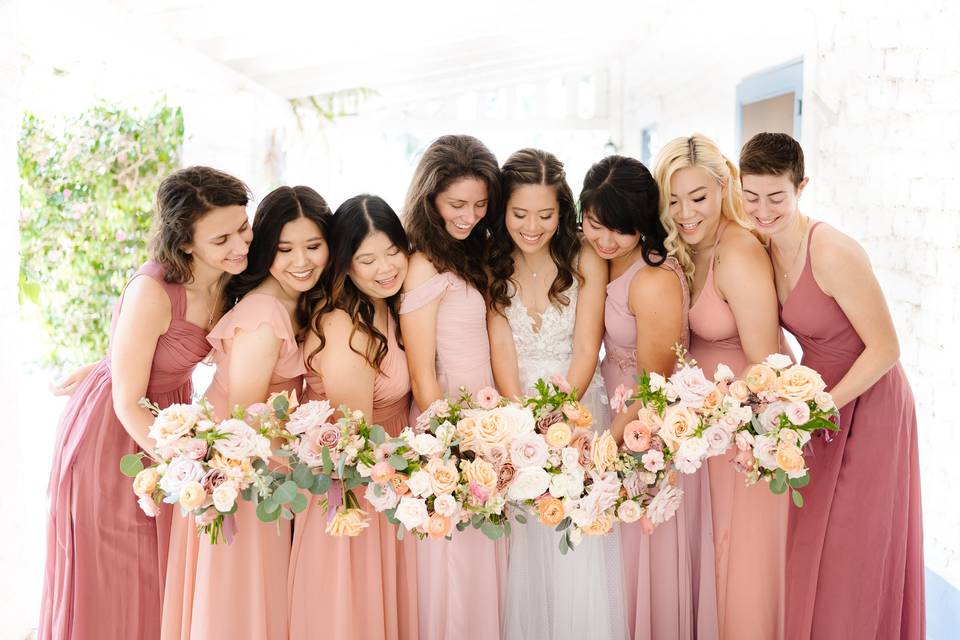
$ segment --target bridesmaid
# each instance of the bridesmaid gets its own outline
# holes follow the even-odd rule
[[[776,293],[770,260],[758,239],[747,229],[751,227],[743,211],[738,169],[721,152],[713,141],[701,135],[673,139],[659,153],[654,172],[660,191],[660,218],[668,233],[667,242],[692,281],[689,321],[691,332],[690,354],[710,378],[721,362],[740,374],[772,353],[787,352],[781,344]],[[712,508],[720,638],[732,640],[771,640],[782,636],[783,596],[783,570],[788,500],[769,491],[762,483],[748,487],[726,454],[708,459]]]
[[[618,385],[635,386],[634,377],[640,369],[670,375],[676,362],[672,346],[677,343],[688,346],[687,313],[690,301],[686,275],[666,247],[667,234],[658,217],[658,186],[647,168],[635,159],[614,155],[601,160],[588,170],[580,198],[584,236],[600,256],[609,261],[610,273],[605,310],[605,352],[601,371],[610,396]],[[659,526],[652,535],[644,535],[639,524],[622,526],[621,534],[625,579],[625,597],[630,637],[643,640],[666,638],[688,640],[718,637],[713,547],[708,476],[704,473],[678,476],[684,494],[682,506],[673,519]],[[624,425],[636,415],[637,405],[614,417],[610,430],[621,441]]]
[[[330,282],[328,297],[321,292],[304,346],[307,368],[305,400],[327,399],[334,408],[342,405],[362,411],[394,437],[406,426],[410,397],[410,382],[406,359],[398,340],[397,306],[399,291],[407,272],[409,247],[400,219],[382,198],[363,194],[345,201],[334,214],[330,228],[331,262],[324,279]],[[334,537],[326,534],[327,513],[313,499],[307,509],[295,517],[289,580],[291,640],[315,638],[322,627],[323,634],[343,640],[401,640],[418,638],[416,563],[416,538],[409,536],[397,541],[396,529],[368,503],[363,509],[371,515],[368,528],[358,537]]]
[[[406,198],[404,213],[406,228],[413,250],[401,299],[400,323],[410,371],[413,396],[410,423],[435,400],[457,394],[461,385],[472,391],[494,384],[486,324],[486,279],[482,259],[486,251],[487,229],[484,219],[488,209],[496,210],[499,199],[499,170],[495,157],[478,139],[463,135],[448,135],[435,140],[422,155]],[[499,639],[506,573],[506,543],[502,539],[493,543],[477,530],[469,528],[451,540],[429,540],[419,543],[417,578],[421,637],[431,640],[459,637],[467,630],[472,640]]]
[[[325,234],[331,212],[322,197],[307,186],[281,187],[268,194],[259,205],[253,224],[254,235],[248,268],[227,286],[227,300],[237,301],[208,335],[218,367],[206,395],[221,420],[235,407],[266,401],[272,392],[301,392],[304,371],[303,356],[296,337],[307,327],[308,317],[302,295],[317,283],[329,257]],[[291,545],[291,522],[284,519],[268,524],[258,521],[252,502],[240,501],[235,516],[238,532],[231,544],[211,545],[205,537],[199,538],[191,521],[175,516],[164,604],[163,637],[200,640],[210,638],[281,640],[288,636],[287,576]]]
[[[916,414],[912,392],[899,360],[899,343],[888,308],[865,251],[852,239],[825,223],[810,219],[799,210],[799,198],[806,184],[802,149],[796,141],[784,134],[761,133],[750,139],[741,151],[740,162],[746,211],[769,242],[783,326],[797,338],[803,350],[802,363],[820,372],[840,411],[840,430],[831,439],[813,438],[807,460],[812,481],[804,490],[805,508],[790,510],[787,536],[785,637],[789,640],[848,638],[917,639],[925,637],[922,531]]]
[[[121,456],[141,450],[151,455],[156,444],[146,435],[154,417],[137,403],[144,395],[161,406],[191,401],[191,376],[197,363],[210,352],[205,336],[223,309],[222,288],[228,277],[245,269],[251,234],[246,213],[249,191],[239,179],[213,169],[198,166],[178,170],[160,184],[150,259],[132,276],[114,310],[109,355],[90,370],[79,370],[75,387],[61,390],[72,395],[60,420],[50,478],[46,568],[38,637],[45,640],[154,638],[158,637],[170,517],[166,508],[157,519],[145,516],[132,497],[129,481],[118,472]]]

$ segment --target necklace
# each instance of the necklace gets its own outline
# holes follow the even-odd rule
[[[536,281],[538,276],[538,271],[540,271],[549,264],[550,260],[549,256],[545,259],[542,265],[536,270],[532,269],[529,264],[525,256],[522,252],[520,255],[525,268],[531,273],[533,280]]]
[[[789,281],[789,273],[786,267],[792,269],[796,262],[804,245],[804,241],[806,237],[807,218],[804,218],[801,222],[801,228],[800,239],[796,250],[791,261],[782,268],[782,274],[784,278]]]
[[[216,292],[212,302],[208,305],[209,311],[208,320],[206,326],[208,330],[212,328],[214,317],[218,308],[224,282],[224,280],[221,276],[218,281]]]

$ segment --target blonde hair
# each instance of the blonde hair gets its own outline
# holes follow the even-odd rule
[[[715,142],[703,135],[695,133],[691,136],[675,138],[663,146],[656,158],[654,175],[659,187],[659,218],[668,235],[663,243],[669,255],[675,256],[692,286],[694,271],[694,266],[691,249],[681,237],[669,211],[671,196],[670,184],[673,174],[680,169],[698,167],[704,170],[727,189],[721,203],[721,215],[747,229],[753,230],[753,226],[743,209],[742,200],[742,190],[737,165],[722,154]]]

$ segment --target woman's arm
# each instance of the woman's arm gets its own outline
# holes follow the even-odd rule
[[[606,287],[608,283],[608,271],[606,261],[601,258],[584,242],[579,255],[579,268],[584,280],[578,294],[574,334],[573,355],[566,376],[568,381],[581,397],[589,385],[595,373],[604,331],[604,306],[606,298]]]
[[[502,314],[488,308],[487,317],[487,325],[491,356],[491,364],[496,386],[500,393],[507,398],[521,398],[524,394],[520,381],[517,355],[511,328],[507,319]]]
[[[351,410],[361,410],[371,424],[373,419],[374,389],[377,372],[361,354],[365,352],[371,339],[358,330],[351,338],[353,323],[349,315],[341,310],[336,310],[325,315],[321,321],[326,341],[324,349],[317,354],[312,364],[322,377],[326,397],[332,407],[337,408],[344,404]],[[319,344],[318,339],[311,350]],[[351,344],[357,352],[351,350]]]
[[[778,302],[774,280],[774,274],[768,255],[758,240],[746,230],[734,227],[728,230],[721,241],[719,248],[719,259],[715,267],[718,289],[729,305],[734,316],[741,343],[749,365],[761,362],[769,355],[780,351],[779,339],[780,335]],[[708,379],[712,379],[714,371],[704,371]]]
[[[849,320],[865,346],[864,350],[843,377],[830,391],[837,407],[842,408],[870,388],[898,361],[900,353],[897,335],[885,298],[873,271],[867,254],[858,243],[835,229],[822,225],[812,237],[810,249],[814,277],[825,293],[833,297]]]
[[[224,408],[216,408],[221,415],[231,412],[235,406],[246,407],[252,404],[265,402],[269,394],[269,388],[274,368],[279,357],[282,341],[275,333],[273,327],[265,323],[251,331],[238,331],[229,344],[230,356],[227,387],[228,391],[228,406]]]
[[[665,268],[643,268],[636,274],[631,282],[628,297],[628,307],[635,317],[637,330],[637,375],[643,371],[660,373],[666,377],[672,374],[676,360],[674,345],[683,342],[682,330],[683,324],[683,290],[679,279],[673,271]],[[622,442],[622,436],[625,425],[636,417],[640,407],[639,403],[635,403],[614,418],[609,429],[618,442]]]
[[[127,285],[112,338],[110,356],[111,362],[112,396],[114,411],[126,431],[142,450],[152,456],[156,443],[147,435],[154,420],[152,413],[138,404],[146,394],[158,338],[167,331],[171,321],[171,307],[169,297],[159,283],[148,277],[136,277]]]
[[[433,402],[443,397],[443,392],[438,382],[436,372],[436,354],[437,316],[442,295],[436,299],[414,311],[400,315],[400,326],[405,348],[411,380],[412,392],[417,405],[423,411]],[[426,282],[438,272],[422,254],[418,253],[411,256],[408,271],[403,287],[403,292],[410,292]]]
[[[90,363],[77,368],[68,375],[50,385],[50,391],[55,396],[68,396],[72,395],[93,369],[97,363]]]

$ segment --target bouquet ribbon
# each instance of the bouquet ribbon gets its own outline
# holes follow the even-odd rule
[[[224,516],[222,524],[222,533],[227,544],[231,544],[234,537],[238,530],[235,518],[233,514]]]
[[[328,505],[327,518],[328,525],[332,521],[343,502],[343,498],[342,483],[339,481],[334,481],[330,486],[327,496]]]

